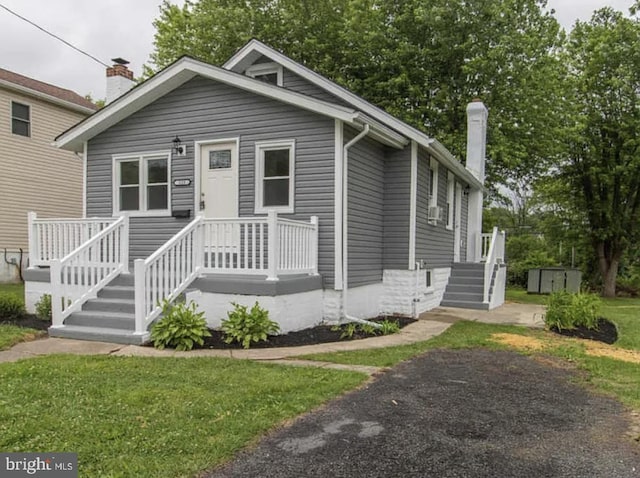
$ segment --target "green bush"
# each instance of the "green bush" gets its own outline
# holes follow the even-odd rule
[[[22,318],[26,313],[24,302],[19,298],[12,294],[0,294],[0,319],[9,320],[18,320]]]
[[[188,305],[183,302],[178,302],[173,304],[165,300],[162,304],[162,318],[151,328],[151,339],[155,347],[159,349],[163,349],[167,347],[182,351],[191,350],[195,344],[203,345],[205,337],[211,336],[204,318],[204,312],[196,312],[196,305],[193,301]]]
[[[227,313],[228,318],[222,320],[222,330],[224,334],[224,342],[229,343],[236,342],[241,344],[247,350],[253,342],[266,341],[268,335],[279,333],[279,325],[275,322],[269,319],[269,313],[256,302],[249,312],[247,307],[233,302],[234,309]]]
[[[401,328],[398,321],[393,321],[386,319],[380,322],[381,327],[376,331],[383,335],[389,335],[394,334],[399,332]]]
[[[573,329],[580,326],[583,326],[589,329],[596,329],[598,325],[598,314],[601,303],[600,297],[595,294],[589,293],[584,293],[572,294],[565,291],[560,291],[550,295],[547,304],[547,310],[544,318],[547,328],[555,328],[559,330],[568,329]]]
[[[40,319],[44,321],[51,321],[52,319],[51,294],[45,294],[41,296],[39,301],[35,304],[36,316]]]

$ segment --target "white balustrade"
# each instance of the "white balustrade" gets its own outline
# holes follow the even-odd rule
[[[82,307],[87,300],[96,297],[98,291],[121,273],[128,270],[128,250],[129,222],[127,216],[122,216],[96,234],[68,254],[61,258],[54,257],[50,260],[52,317],[52,323],[54,327],[62,326],[65,318]]]
[[[505,242],[505,235],[504,231],[498,231],[498,227],[494,227],[492,234],[483,234],[483,249],[484,269],[484,286],[483,303],[489,303],[489,295],[491,284],[491,280],[496,266],[504,262]],[[484,254],[484,237],[489,235],[490,239],[486,254]]]
[[[91,238],[115,222],[118,218],[94,218],[62,219],[50,218],[42,219],[38,218],[35,212],[29,212],[28,216],[29,250],[29,266],[49,266],[52,259],[61,259],[79,247]]]
[[[482,262],[486,261],[489,253],[490,246],[492,241],[493,235],[492,233],[483,233],[480,235],[481,241],[481,245],[480,250],[481,254],[480,256]]]

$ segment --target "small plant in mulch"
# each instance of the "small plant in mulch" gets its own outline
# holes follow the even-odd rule
[[[211,335],[207,327],[206,321],[204,318],[204,312],[197,312],[197,305],[193,302],[187,304],[183,302],[170,303],[166,300],[161,303],[162,309],[162,318],[154,324],[151,330],[151,339],[155,347],[159,349],[164,349],[165,347],[174,348],[179,351],[185,351],[193,349],[196,346],[203,346],[205,338]]]
[[[254,343],[267,340],[268,336],[279,333],[279,325],[269,318],[269,312],[260,306],[257,300],[253,307],[248,311],[248,307],[236,303],[232,303],[234,309],[227,313],[227,319],[223,319],[221,327],[224,334],[224,339],[225,343],[230,344],[234,342],[242,345],[243,348],[247,349]]]
[[[567,336],[596,340],[611,344],[617,340],[617,330],[614,324],[599,315],[601,300],[596,294],[588,293],[580,293],[574,294],[563,291],[558,291],[550,295],[547,304],[547,310],[544,318],[547,329],[559,334]]]
[[[36,317],[44,321],[52,321],[52,315],[51,294],[43,294],[39,300],[35,305]]]

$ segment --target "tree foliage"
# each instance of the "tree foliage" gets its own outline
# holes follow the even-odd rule
[[[401,0],[199,0],[178,7],[165,1],[156,22],[155,48],[146,71],[147,75],[169,64],[184,53],[220,65],[253,36],[438,139],[459,157],[464,158],[466,126],[465,105],[476,96],[483,99],[490,109],[487,173],[491,184],[531,179],[558,153],[555,140],[561,117],[558,113],[561,77],[557,52],[563,42],[563,33],[553,15],[546,11],[546,0]]]
[[[574,219],[580,219],[591,244],[603,282],[603,295],[614,296],[616,279],[620,262],[631,245],[637,242],[640,234],[640,152],[637,134],[640,129],[640,25],[636,19],[628,18],[610,8],[605,8],[595,12],[590,22],[578,22],[571,33],[567,47],[568,83],[566,108],[570,110],[572,120],[566,133],[567,149],[565,160],[559,163],[552,198],[558,204],[565,204]]]

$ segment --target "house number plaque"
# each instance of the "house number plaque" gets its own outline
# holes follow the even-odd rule
[[[173,182],[174,186],[180,187],[181,186],[189,186],[191,183],[191,179],[175,179]]]

